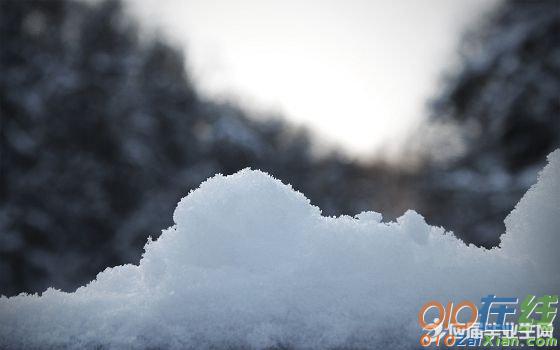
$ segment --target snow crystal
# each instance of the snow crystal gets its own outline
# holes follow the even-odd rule
[[[326,217],[301,194],[260,171],[244,170],[230,176],[216,175],[180,201],[174,214],[175,225],[169,228],[155,241],[149,239],[139,265],[125,265],[106,269],[92,282],[72,293],[49,289],[40,295],[23,295],[0,299],[0,347],[21,348],[147,347],[197,349],[215,347],[265,348],[272,346],[289,346],[297,348],[362,347],[415,347],[420,333],[416,318],[419,308],[428,300],[472,300],[488,294],[518,295],[559,292],[558,256],[560,217],[560,150],[552,154],[538,181],[506,219],[507,232],[503,237],[501,248],[489,250],[466,245],[441,228],[429,226],[419,214],[409,210],[395,222],[383,223],[379,213],[361,213],[355,217]]]

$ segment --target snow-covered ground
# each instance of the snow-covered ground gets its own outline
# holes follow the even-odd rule
[[[408,211],[395,222],[382,222],[380,213],[367,212],[354,217],[326,217],[301,193],[260,171],[244,170],[230,176],[216,175],[180,201],[174,214],[175,225],[165,230],[157,241],[149,240],[139,264],[118,266],[101,272],[94,281],[72,293],[50,289],[41,294],[0,298],[0,348],[77,348],[103,346],[114,348],[146,347],[183,348],[237,347],[262,348],[277,345],[316,349],[335,347],[386,348],[417,347],[420,332],[416,318],[419,309],[426,301],[476,299],[488,294],[520,295],[558,292],[560,285],[559,261],[560,193],[560,154],[558,150],[549,156],[549,162],[534,185],[506,219],[506,230],[500,247],[489,250],[466,245],[442,228],[430,226],[415,211]]]

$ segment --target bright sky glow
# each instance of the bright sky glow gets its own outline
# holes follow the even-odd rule
[[[186,47],[188,63],[200,89],[210,96],[234,96],[255,108],[280,112],[295,123],[307,125],[326,140],[355,155],[367,155],[389,142],[395,143],[425,115],[425,102],[437,92],[437,83],[445,71],[453,67],[455,52],[461,32],[494,5],[496,1],[474,0],[467,1],[447,0],[408,1],[336,0],[311,1],[295,0],[272,1],[254,0],[219,1],[206,0],[144,0],[131,3],[131,9],[147,23],[156,25],[165,34]]]

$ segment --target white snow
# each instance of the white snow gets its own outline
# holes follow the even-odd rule
[[[421,215],[409,210],[395,222],[383,223],[379,213],[361,213],[355,218],[344,216],[337,218],[326,217],[301,194],[260,171],[244,170],[230,176],[216,175],[180,201],[174,214],[175,225],[165,230],[157,241],[149,240],[139,265],[126,265],[105,269],[94,281],[72,293],[49,289],[42,294],[0,298],[0,348],[77,348],[103,346],[111,348],[149,347],[202,349],[212,347],[262,348],[280,345],[311,349],[334,347],[398,348],[416,347],[420,333],[416,319],[419,308],[429,300],[476,300],[487,294],[516,295],[557,293],[560,288],[559,260],[560,194],[560,151],[554,151],[538,180],[508,217],[502,247],[489,250],[466,245],[441,228],[427,225]]]

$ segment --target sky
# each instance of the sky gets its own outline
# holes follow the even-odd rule
[[[438,84],[445,73],[456,67],[459,37],[465,29],[476,25],[481,16],[496,4],[496,0],[399,0],[387,1],[365,0],[284,0],[280,1],[250,0],[221,1],[209,0],[128,0],[129,8],[148,30],[164,35],[174,43],[185,48],[187,64],[201,92],[211,98],[231,98],[254,110],[280,113],[292,122],[309,127],[325,144],[351,155],[365,156],[389,149],[410,134],[426,114],[426,101],[437,94]]]

